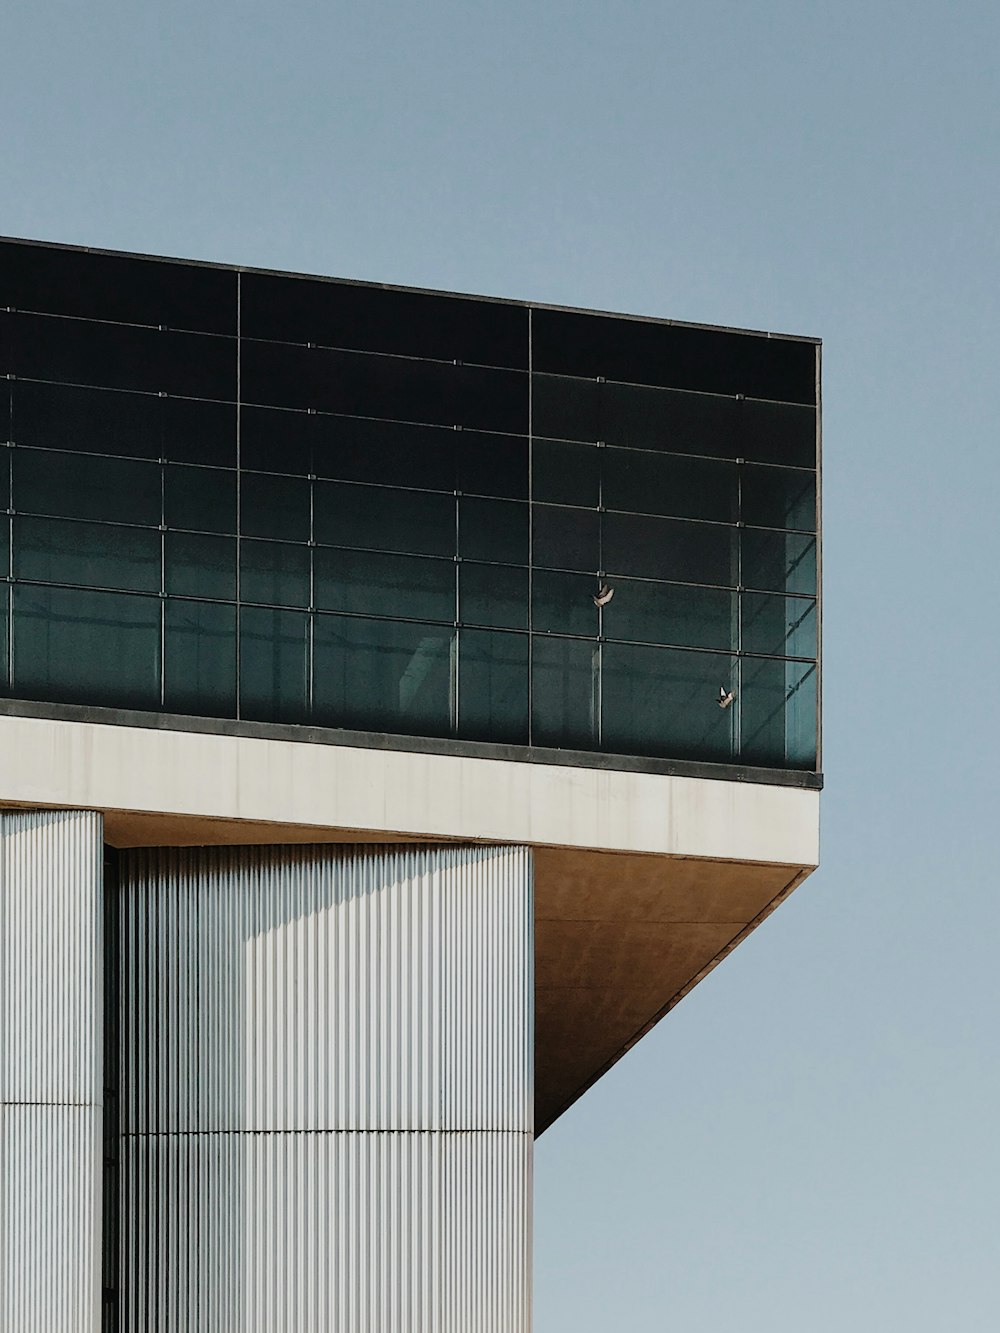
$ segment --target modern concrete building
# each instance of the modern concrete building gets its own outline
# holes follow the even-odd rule
[[[0,1329],[18,1333],[119,1329],[517,1333],[530,1328],[532,1150],[541,1134],[797,886],[818,862],[818,345],[813,340],[12,241],[0,245]]]

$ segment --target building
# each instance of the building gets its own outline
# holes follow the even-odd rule
[[[239,1329],[515,1333],[530,1327],[532,1142],[790,893],[818,862],[818,346],[815,340],[12,241],[0,249],[0,722],[0,1327],[13,1330]]]

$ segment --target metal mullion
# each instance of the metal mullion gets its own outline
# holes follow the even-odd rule
[[[530,305],[527,310],[527,352],[528,430],[527,442],[528,448],[528,602],[527,606],[528,648],[527,736],[529,745],[533,744],[534,714],[533,710],[534,676],[533,584],[534,578],[533,511],[534,506],[533,483],[533,453],[534,431],[533,406],[533,309]]]
[[[235,570],[235,641],[234,645],[236,676],[236,719],[240,720],[242,701],[241,678],[242,656],[241,548],[242,536],[242,478],[241,455],[241,418],[242,396],[241,371],[242,345],[242,274],[238,269],[236,276],[236,402],[235,406],[236,428],[236,526],[235,543],[236,547]]]

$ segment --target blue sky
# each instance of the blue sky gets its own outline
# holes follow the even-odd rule
[[[149,5],[8,0],[0,31],[0,233],[819,335],[824,339],[826,739],[822,870],[538,1143],[535,1319],[539,1333],[702,1328],[774,1333],[998,1328],[1000,1295],[996,1247],[999,1147],[996,813],[998,494],[998,171],[1000,8],[989,3],[642,1],[635,3],[234,3]]]

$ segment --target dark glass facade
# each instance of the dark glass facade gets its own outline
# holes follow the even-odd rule
[[[0,253],[0,520],[0,688],[9,698],[806,771],[817,768],[818,669],[817,538],[818,346],[813,342],[469,298],[3,241]],[[594,602],[603,584],[614,592],[603,607]]]

